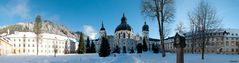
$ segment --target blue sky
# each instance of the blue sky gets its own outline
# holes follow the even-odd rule
[[[50,20],[56,23],[64,25],[73,31],[82,31],[86,33],[87,34],[87,32],[97,33],[95,37],[98,37],[98,32],[101,26],[101,22],[103,21],[107,32],[109,35],[113,35],[116,27],[120,24],[122,15],[124,13],[128,20],[127,19],[128,24],[132,27],[135,34],[138,33],[142,36],[142,27],[144,23],[144,18],[141,14],[140,12],[141,0],[1,0],[0,3],[0,26],[9,25],[14,24],[20,22],[31,22],[35,20],[36,15],[41,15],[43,20]],[[238,18],[239,12],[239,4],[239,0],[206,0],[214,7],[215,7],[217,11],[219,16],[223,19],[222,23],[225,29],[226,28],[239,28],[239,20],[239,16]],[[176,10],[175,17],[175,21],[167,26],[171,28],[170,35],[174,35],[174,29],[176,24],[180,21],[184,22],[186,26],[186,28],[190,28],[187,25],[189,24],[187,15],[188,11],[192,11],[194,7],[195,7],[199,0],[175,0],[175,6]],[[151,19],[146,19],[148,26],[149,24],[150,30],[150,37],[157,38],[159,38],[159,36],[157,21],[149,20]]]

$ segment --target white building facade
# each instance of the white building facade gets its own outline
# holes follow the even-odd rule
[[[123,52],[124,47],[125,48],[127,53],[129,51],[132,49],[135,49],[136,45],[135,47],[136,43],[136,41],[134,41],[133,36],[134,38],[133,31],[133,30],[129,24],[127,24],[127,19],[123,13],[123,17],[121,18],[121,22],[117,27],[115,30],[114,36],[115,40],[113,44],[115,47],[112,48],[116,48],[117,45],[119,47],[121,52]]]
[[[72,38],[67,38],[69,37],[59,35],[46,33],[42,33],[41,35],[40,33],[40,39],[38,43],[38,54],[41,55],[53,55],[55,53],[58,55],[66,54],[72,52],[72,50],[76,50],[76,46],[74,46],[78,43],[70,43],[72,42],[76,42],[76,40]],[[5,36],[7,37],[13,42],[11,42],[13,45],[13,54],[28,55],[37,55],[37,47],[36,34],[32,32],[15,32],[15,33],[7,35]]]
[[[232,54],[239,54],[239,29],[224,29],[222,30],[221,30],[217,32],[209,33],[210,38],[209,36],[208,38],[207,36],[208,40],[205,44],[205,53],[215,53]],[[186,47],[184,49],[185,52],[190,53],[201,53],[202,51],[200,46],[203,45],[199,43],[202,41],[195,39],[191,39],[192,35],[191,37],[190,33],[186,33],[185,35],[184,33],[186,40]],[[165,40],[165,47],[166,51],[173,52],[174,52],[175,49],[173,45],[174,39],[175,38],[171,37]]]
[[[143,38],[145,38],[145,40],[148,46],[148,50],[151,50],[152,46],[152,44],[159,44],[159,40],[156,40],[154,39],[150,41],[149,36],[149,27],[146,23],[146,21],[144,24],[142,28],[142,37],[138,36],[140,35],[138,33],[135,37],[134,34],[133,29],[131,27],[127,22],[127,19],[123,13],[122,19],[121,17],[121,22],[116,28],[113,36],[111,35],[107,36],[106,30],[105,29],[103,24],[103,22],[101,27],[100,30],[100,37],[97,43],[96,44],[98,45],[97,50],[99,50],[100,43],[101,41],[101,37],[104,36],[108,38],[109,39],[109,43],[110,45],[111,51],[115,51],[115,48],[116,50],[118,45],[119,48],[121,53],[125,51],[123,51],[125,48],[126,52],[126,53],[131,52],[131,50],[137,51],[136,50],[136,45],[139,43],[143,44]]]

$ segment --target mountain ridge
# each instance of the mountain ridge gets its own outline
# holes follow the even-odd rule
[[[42,21],[42,29],[41,27],[42,33],[48,33],[61,35],[73,38],[78,38],[79,36],[79,34],[75,32],[72,31],[65,26],[60,24],[55,23],[49,20],[46,20]],[[33,22],[19,22],[21,23],[17,23],[12,25],[3,26],[0,28],[0,32],[1,34],[3,33],[7,33],[7,30],[12,31],[27,32],[33,32],[34,24]]]

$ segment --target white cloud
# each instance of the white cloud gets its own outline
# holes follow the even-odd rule
[[[91,26],[89,25],[84,25],[83,28],[84,31],[82,32],[86,33],[84,34],[90,37],[91,39],[95,39],[97,34],[96,30]]]
[[[9,0],[9,2],[7,4],[3,5],[0,6],[0,12],[7,16],[11,18],[16,17],[26,18],[29,17],[29,13],[28,0]]]

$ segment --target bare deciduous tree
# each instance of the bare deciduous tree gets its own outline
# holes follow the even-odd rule
[[[165,57],[166,56],[165,52],[164,43],[165,34],[164,33],[164,23],[171,23],[169,22],[173,21],[175,11],[174,4],[174,0],[142,0],[142,13],[144,16],[151,17],[152,19],[156,18],[158,22],[159,27],[158,25],[159,30],[161,43],[162,57]]]
[[[175,31],[176,31],[180,33],[184,33],[185,31],[185,27],[183,22],[181,21],[177,24],[177,28],[176,26]]]
[[[188,16],[189,16],[190,23],[191,27],[191,30],[192,36],[196,36],[192,38],[196,39],[197,40],[193,43],[197,43],[195,42],[200,41],[196,44],[199,45],[201,49],[202,55],[201,59],[204,59],[204,53],[206,44],[209,40],[209,39],[212,35],[209,34],[215,32],[216,32],[220,30],[221,26],[220,27],[221,23],[221,19],[219,19],[218,15],[217,17],[217,12],[214,7],[210,6],[208,2],[201,0],[203,1],[200,1],[198,5],[194,10],[193,12],[189,12]]]

